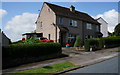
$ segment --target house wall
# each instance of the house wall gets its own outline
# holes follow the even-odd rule
[[[84,34],[83,38],[86,39],[86,36],[91,35],[89,36],[93,36],[90,38],[97,38],[96,32],[100,32],[99,31],[100,31],[100,25],[98,25],[91,23],[92,25],[92,29],[87,29],[87,23],[89,22],[83,22],[83,36]],[[98,31],[97,31],[96,27],[97,25],[99,29],[98,30]]]
[[[100,25],[98,25],[91,23],[92,25],[92,29],[91,30],[86,28],[86,26],[87,22],[86,22],[79,20],[71,18],[67,18],[62,16],[57,16],[56,20],[57,18],[56,24],[59,25],[59,18],[62,17],[63,19],[63,24],[60,26],[67,27],[69,29],[69,33],[73,34],[80,35],[82,39],[85,39],[86,35],[90,35],[93,37],[91,38],[96,38],[97,36],[96,37],[96,32],[99,32],[100,31]],[[69,25],[69,21],[70,19],[78,21],[77,22],[77,27],[74,27]],[[97,31],[96,26],[98,26],[99,27],[99,31]],[[67,35],[66,39],[68,37]]]
[[[62,25],[60,26],[67,27],[69,31],[68,33],[82,36],[82,21],[76,19],[64,17],[59,15],[57,15],[56,18],[57,19],[56,24],[59,25],[60,25],[59,22],[59,18],[62,17],[63,19],[63,24],[60,24]],[[70,19],[78,21],[77,22],[77,27],[70,26],[70,22],[69,24]],[[67,34],[66,39],[68,36]]]
[[[37,20],[36,33],[43,33],[43,37],[49,38],[48,37],[50,33],[50,40],[52,40],[56,41],[56,34],[55,36],[56,32],[56,28],[53,24],[53,23],[56,24],[56,17],[54,12],[49,8],[47,4],[44,3],[43,7],[42,7],[41,11]],[[59,40],[59,36],[58,38],[59,34],[59,30],[57,27],[57,41]],[[42,28],[40,25],[42,21]]]
[[[97,22],[101,23],[101,30],[100,30],[103,35],[103,37],[107,37],[108,35],[108,24],[101,18],[97,20],[99,21]]]

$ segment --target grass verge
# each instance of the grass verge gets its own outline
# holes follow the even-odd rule
[[[46,74],[44,75],[49,74],[50,74],[54,73],[68,69],[76,67],[79,67],[81,65],[74,65],[73,63],[69,62],[64,62],[60,63],[51,65],[38,68],[27,70],[14,73],[8,74],[5,75],[20,75],[18,74],[25,75],[31,75],[29,74],[33,75],[31,74],[37,75],[41,75]]]
[[[120,48],[119,50],[113,51],[110,52],[120,52]]]

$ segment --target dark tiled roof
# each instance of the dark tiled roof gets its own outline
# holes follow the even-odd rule
[[[92,17],[85,13],[81,12],[75,10],[75,12],[70,11],[70,9],[65,7],[63,7],[56,5],[45,2],[55,13],[57,15],[59,15],[67,17],[81,20],[94,23],[99,24],[101,23],[97,22],[98,21],[92,18]]]

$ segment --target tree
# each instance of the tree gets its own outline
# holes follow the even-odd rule
[[[76,40],[74,44],[74,47],[79,47],[81,44],[81,39],[79,35],[78,37],[77,35]]]
[[[120,23],[115,27],[114,32],[115,36],[120,36]]]

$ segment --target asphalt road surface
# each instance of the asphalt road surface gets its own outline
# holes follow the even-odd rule
[[[93,65],[90,65],[90,66],[79,69],[75,70],[69,73],[118,73],[118,57],[114,57],[114,58],[101,62]],[[119,57],[120,59],[120,56]]]

